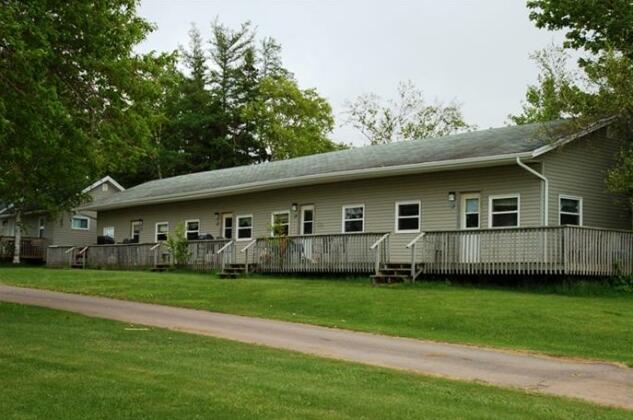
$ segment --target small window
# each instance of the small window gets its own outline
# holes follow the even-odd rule
[[[480,198],[479,194],[462,194],[462,229],[478,229],[480,226]]]
[[[490,227],[519,227],[519,195],[513,195],[511,196],[490,196]]]
[[[561,195],[559,199],[559,221],[560,225],[582,225],[582,198],[577,197],[565,196]]]
[[[289,211],[281,211],[272,213],[271,218],[271,236],[289,236],[289,223],[290,215]]]
[[[132,242],[138,243],[140,239],[140,235],[142,230],[142,221],[140,220],[134,220],[136,221],[131,221],[130,236],[132,240]]]
[[[232,239],[233,237],[233,218],[232,214],[224,214],[223,217],[222,234],[225,239]]]
[[[109,187],[107,183],[103,183],[101,188],[103,192],[107,192],[109,189]]]
[[[113,239],[114,239],[115,235],[115,228],[113,227],[104,227],[103,230],[103,236],[105,237],[109,237]]]
[[[419,232],[420,228],[420,201],[403,201],[396,203],[396,232],[400,233],[415,232]]]
[[[88,217],[80,216],[73,216],[71,220],[71,228],[74,230],[89,230],[89,225],[90,225]]]
[[[364,205],[351,205],[347,206],[344,206],[342,210],[343,226],[343,233],[360,233],[364,231]]]
[[[200,224],[199,220],[189,220],[185,222],[185,235],[188,241],[189,240],[197,240],[199,237],[199,233],[200,229],[199,228]]]
[[[253,219],[252,215],[247,215],[245,216],[237,216],[237,240],[245,240],[252,239]]]
[[[38,238],[42,239],[43,237],[44,239],[45,227],[45,218],[39,218],[39,221],[38,226],[39,224],[38,233]]]
[[[303,206],[301,209],[301,235],[311,235],[315,233],[314,224],[315,221],[314,206]]]
[[[161,222],[156,224],[155,237],[155,242],[163,241],[167,240],[168,235],[169,231],[169,223],[167,222]]]

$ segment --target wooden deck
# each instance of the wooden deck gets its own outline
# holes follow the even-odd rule
[[[48,243],[46,239],[23,237],[21,240],[21,250],[20,254],[22,260],[26,260],[42,262],[45,261],[47,251]],[[12,236],[0,236],[0,260],[8,261],[13,259],[15,247],[15,238]]]
[[[88,246],[85,252],[85,268],[97,268],[127,270],[142,270],[151,268],[161,264],[167,264],[171,262],[169,252],[164,244],[147,243],[139,244],[122,244],[94,245]],[[214,271],[220,268],[220,257],[216,252],[229,240],[207,240],[203,241],[192,241],[188,242],[189,256],[186,266],[192,270],[201,271]],[[66,267],[71,266],[81,248],[69,246],[50,246],[47,253],[47,266],[52,267]]]
[[[618,274],[633,274],[633,232],[571,226],[423,232],[407,245],[411,257],[407,260],[390,261],[390,233],[339,234],[264,238],[242,242],[223,240],[189,241],[190,254],[186,267],[199,271],[219,271],[228,266],[243,265],[245,271],[257,271],[267,273],[379,273],[394,263],[398,265],[399,275],[411,266],[410,277],[414,279],[422,275],[542,275],[606,276]],[[72,266],[77,260],[77,252],[81,251],[82,265],[88,268],[133,269],[146,269],[171,264],[171,258],[165,244],[145,243],[88,246],[86,250],[70,247],[48,247],[47,264],[52,267]]]
[[[633,275],[633,232],[573,226],[523,228],[515,229],[487,229],[468,231],[448,231],[426,232],[421,237],[412,253],[412,258],[417,266],[419,274],[435,274],[460,275],[481,274],[504,275],[530,275],[534,274],[559,275],[607,276],[620,273]]]

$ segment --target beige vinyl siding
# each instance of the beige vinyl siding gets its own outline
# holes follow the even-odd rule
[[[342,209],[344,205],[365,204],[365,232],[395,232],[395,201],[421,200],[421,230],[434,230],[455,229],[459,227],[458,213],[459,193],[476,192],[481,193],[481,228],[488,227],[488,195],[520,193],[521,197],[520,226],[535,226],[539,224],[540,186],[538,179],[516,165],[508,166],[449,172],[432,173],[293,188],[257,193],[158,205],[135,207],[99,212],[98,231],[107,226],[115,226],[115,238],[117,242],[130,237],[130,221],[143,218],[143,229],[140,242],[153,242],[156,222],[168,222],[172,231],[177,224],[189,219],[200,219],[200,233],[210,233],[217,237],[221,235],[221,217],[216,221],[215,213],[233,213],[235,226],[237,216],[253,214],[254,238],[266,237],[270,235],[271,212],[289,210],[294,202],[298,205],[298,211],[290,214],[290,235],[298,235],[300,231],[300,209],[302,205],[315,205],[315,234],[333,234],[342,232]],[[409,253],[405,246],[417,233],[391,234],[390,247],[392,260],[407,261]],[[454,206],[449,205],[448,192],[456,192],[458,196]],[[243,242],[239,242],[237,249],[241,249]]]
[[[607,172],[614,164],[621,144],[616,138],[608,138],[605,128],[587,137],[579,139],[543,156],[544,175],[550,180],[550,206],[549,213],[550,225],[559,225],[559,194],[583,197],[583,225],[588,226],[631,230],[631,219],[630,212],[622,199],[612,194],[608,193],[605,181]]]
[[[72,229],[72,221],[73,213],[65,212],[60,216],[57,217],[54,225],[52,237],[52,243],[56,245],[67,245],[82,246],[95,244],[98,234],[96,216],[96,212],[83,211],[75,213],[78,216],[89,217],[89,230],[80,230]]]

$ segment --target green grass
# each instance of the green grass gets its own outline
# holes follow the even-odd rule
[[[210,274],[53,270],[41,268],[20,268],[0,267],[0,283],[111,297],[261,317],[280,319],[394,335],[505,348],[530,350],[552,354],[622,362],[633,366],[633,295],[595,296],[570,296],[503,289],[480,288],[434,283],[373,288],[368,281],[316,280],[262,277],[233,280],[219,280]]]
[[[366,366],[311,357],[295,353],[158,329],[143,329],[122,323],[90,318],[64,312],[26,306],[0,303],[0,390],[0,416],[4,419],[55,418],[73,419],[102,418],[375,418],[566,418],[582,419],[633,418],[632,412],[602,407],[583,402],[469,383],[433,378]]]

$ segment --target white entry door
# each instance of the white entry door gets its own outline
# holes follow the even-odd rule
[[[475,232],[480,228],[481,216],[481,201],[479,193],[471,193],[467,194],[461,194],[460,211],[460,228],[464,231],[460,239],[460,262],[465,263],[471,263],[480,262],[480,236]]]

